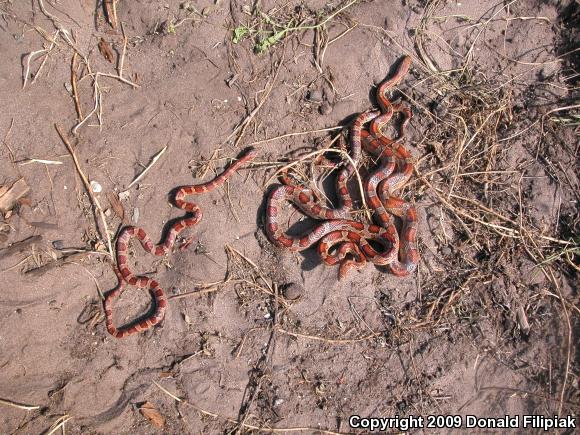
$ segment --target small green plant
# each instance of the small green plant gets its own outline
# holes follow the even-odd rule
[[[247,36],[250,34],[250,29],[247,27],[242,25],[235,28],[233,34],[232,41],[234,44],[238,44],[240,42]]]
[[[252,39],[254,42],[254,50],[257,54],[261,54],[267,51],[283,39],[293,33],[305,30],[313,30],[324,26],[337,15],[358,1],[359,0],[352,0],[324,17],[320,10],[310,14],[310,16],[284,16],[275,20],[272,16],[258,10],[254,10],[252,16],[252,23],[247,25],[240,25],[233,30],[232,41],[235,45],[246,39]],[[302,15],[302,9],[298,14]]]
[[[574,237],[572,246],[568,246],[561,250],[545,258],[539,265],[549,264],[555,261],[560,259],[564,259],[567,263],[580,272],[580,268],[576,263],[575,265],[574,257],[580,255],[580,237]]]
[[[287,33],[299,29],[294,27],[295,22],[292,18],[288,23],[286,27],[280,28],[280,30],[275,30],[273,34],[265,38],[259,37],[254,47],[255,51],[259,54],[263,53],[269,49],[272,46],[285,37]],[[268,18],[268,24],[272,25],[274,29],[279,26],[274,23]]]
[[[572,115],[557,117],[551,117],[550,120],[556,123],[566,126],[576,126],[580,125],[580,115],[574,114],[570,114]]]
[[[176,28],[175,24],[173,20],[171,20],[167,22],[166,31],[166,33],[171,34],[176,34]]]

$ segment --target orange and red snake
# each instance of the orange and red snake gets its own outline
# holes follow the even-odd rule
[[[337,180],[337,191],[340,202],[339,208],[327,207],[316,200],[314,194],[310,189],[293,184],[287,176],[282,177],[283,185],[273,189],[268,197],[266,213],[266,234],[275,245],[294,251],[302,251],[318,243],[318,254],[327,265],[339,264],[339,278],[344,278],[351,268],[360,269],[368,261],[378,265],[387,265],[395,276],[407,276],[416,270],[419,259],[416,241],[417,227],[417,215],[415,207],[394,194],[406,184],[413,172],[412,155],[399,143],[405,136],[405,128],[412,115],[411,110],[401,103],[393,104],[388,100],[387,91],[401,81],[409,69],[411,61],[406,55],[393,76],[378,87],[377,98],[381,111],[365,111],[357,117],[350,130],[350,143],[353,163],[358,165],[363,149],[379,159],[379,167],[366,178],[364,187],[366,199],[378,225],[364,224],[350,219],[352,203],[346,184],[349,176],[357,169],[349,163],[340,169]],[[293,203],[305,216],[324,221],[302,236],[289,236],[281,227],[278,214],[284,203]],[[396,140],[388,137],[383,130],[395,113],[401,113],[403,117]],[[403,222],[400,239],[391,215],[399,216]],[[368,241],[377,242],[384,250],[378,252]],[[363,126],[370,121],[370,127],[368,131]]]
[[[132,238],[136,238],[146,251],[156,256],[162,256],[172,251],[173,247],[178,236],[184,229],[195,225],[202,219],[202,212],[198,205],[185,199],[189,196],[201,194],[212,190],[221,185],[237,171],[240,167],[256,157],[256,149],[250,148],[243,153],[240,158],[227,168],[224,172],[214,179],[206,183],[194,185],[188,185],[177,188],[173,200],[175,206],[187,212],[186,216],[173,224],[170,228],[163,242],[155,245],[143,229],[135,226],[126,226],[120,233],[117,239],[116,245],[117,267],[115,271],[119,281],[117,287],[107,293],[103,302],[105,314],[107,331],[115,338],[122,338],[148,329],[162,321],[168,304],[164,292],[157,281],[148,277],[135,275],[128,266],[128,253],[129,243]],[[123,327],[119,328],[114,325],[113,318],[113,300],[121,294],[127,285],[150,290],[156,308],[150,316]],[[180,247],[185,248],[190,244],[187,242]]]

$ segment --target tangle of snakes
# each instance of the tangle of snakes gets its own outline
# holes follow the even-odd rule
[[[115,271],[118,278],[118,285],[107,293],[103,303],[105,314],[107,331],[115,338],[122,338],[145,330],[159,323],[163,320],[167,306],[167,300],[163,290],[157,281],[148,277],[135,275],[128,266],[128,254],[129,242],[131,238],[136,238],[146,251],[156,256],[162,256],[171,252],[178,235],[186,228],[196,225],[202,219],[202,212],[198,205],[186,200],[186,196],[198,195],[212,190],[221,185],[237,171],[239,167],[255,158],[256,150],[250,148],[236,161],[217,177],[211,181],[206,183],[179,187],[174,194],[173,201],[174,205],[186,211],[187,215],[176,222],[170,227],[163,242],[155,245],[143,229],[135,226],[128,226],[122,229],[117,239],[116,245],[117,267]],[[113,300],[124,291],[126,284],[140,288],[149,289],[154,301],[155,309],[151,315],[144,319],[121,328],[117,328],[113,322]],[[190,244],[186,242],[179,249],[184,249]]]
[[[416,270],[419,258],[416,241],[417,233],[417,214],[414,206],[395,194],[407,183],[413,172],[412,155],[399,143],[405,138],[405,128],[412,116],[411,110],[401,103],[393,104],[388,100],[387,91],[401,81],[409,69],[411,61],[407,55],[402,60],[393,77],[383,82],[376,91],[380,111],[365,111],[357,117],[350,130],[351,157],[355,165],[359,163],[363,149],[379,160],[379,167],[364,180],[364,191],[368,205],[373,213],[377,225],[365,224],[350,219],[352,201],[346,185],[348,179],[356,169],[350,164],[343,165],[338,172],[336,187],[340,204],[338,208],[331,208],[319,203],[311,189],[294,184],[286,174],[281,179],[283,185],[274,188],[267,198],[266,219],[266,232],[270,240],[277,246],[294,251],[302,251],[318,243],[317,252],[326,265],[339,265],[339,278],[344,278],[351,268],[361,269],[367,261],[380,266],[387,265],[395,276],[407,276]],[[290,202],[306,216],[323,221],[303,236],[289,236],[281,227],[279,212],[284,204]],[[388,136],[383,130],[395,113],[401,113],[402,119],[396,140]],[[402,229],[399,235],[394,225],[393,216],[402,218]],[[384,249],[378,251],[371,245],[370,240]],[[364,128],[370,122],[369,129]]]

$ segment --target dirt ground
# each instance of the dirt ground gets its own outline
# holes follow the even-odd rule
[[[68,433],[351,433],[349,415],[392,417],[439,415],[575,415],[580,407],[578,336],[579,175],[578,166],[578,3],[574,1],[289,1],[118,1],[114,15],[111,2],[59,0],[0,1],[0,141],[0,186],[7,188],[20,179],[30,187],[0,219],[0,433],[13,434]],[[264,233],[265,197],[276,182],[275,170],[305,154],[324,147],[361,112],[376,105],[375,90],[405,53],[413,57],[412,69],[394,92],[414,110],[405,145],[414,156],[416,170],[403,195],[417,206],[419,217],[418,244],[421,258],[418,270],[409,278],[396,278],[387,269],[369,265],[339,281],[336,268],[323,265],[313,250],[295,254],[273,246]],[[134,242],[130,260],[136,272],[157,278],[169,297],[169,308],[162,324],[129,338],[115,340],[106,331],[100,295],[116,286],[109,247],[124,224],[138,224],[157,242],[170,221],[184,214],[167,200],[175,187],[210,180],[250,144],[259,150],[258,157],[221,188],[194,198],[205,214],[201,222],[187,232],[195,237],[190,249],[152,258]],[[115,323],[123,324],[147,312],[152,302],[145,291],[130,287],[115,304]],[[414,433],[447,433],[448,429],[422,430]],[[94,185],[89,193],[80,174]],[[77,166],[63,140],[70,142]],[[513,433],[540,433],[519,428]]]

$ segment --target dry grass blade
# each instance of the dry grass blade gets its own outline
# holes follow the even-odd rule
[[[280,140],[285,138],[298,136],[303,135],[307,135],[326,132],[341,130],[343,128],[337,125],[336,127],[332,127],[320,129],[289,133],[274,137],[254,142],[247,145],[247,146],[251,146],[262,145],[274,141]]]
[[[44,159],[28,158],[30,159],[25,159],[21,161],[17,162],[21,166],[33,163],[39,163],[49,165],[60,165],[64,163],[61,161],[48,160]]]
[[[186,298],[191,297],[196,297],[206,295],[218,291],[227,283],[231,283],[236,280],[225,280],[212,286],[198,290],[183,293],[176,295],[169,296],[167,300],[173,300]]]
[[[511,228],[501,225],[490,223],[466,211],[462,206],[453,204],[441,194],[441,190],[435,187],[423,176],[419,174],[419,177],[423,183],[432,189],[432,191],[446,208],[454,213],[486,227],[490,228],[498,234],[503,237],[521,238],[524,234],[517,228]],[[573,242],[554,238],[549,236],[538,234],[536,236],[544,240],[567,246],[573,245]],[[513,221],[494,212],[494,214],[504,220],[516,224]],[[487,208],[481,204],[477,204],[481,208],[485,210]],[[449,193],[447,196],[451,197],[456,196]]]
[[[79,122],[83,120],[83,115],[79,99],[77,82],[78,82],[77,74],[78,62],[78,53],[74,50],[71,60],[71,84],[72,94],[75,105],[75,110],[76,110]]]
[[[139,175],[131,182],[127,188],[127,190],[131,188],[133,186],[145,176],[146,174],[155,164],[161,157],[165,152],[167,150],[167,146],[164,146],[159,152],[155,154],[151,160],[151,161]]]
[[[8,138],[11,132],[14,125],[14,118],[12,118],[11,121],[10,125],[2,141],[2,142],[6,148],[10,157],[10,159],[14,167],[16,167],[15,164],[15,157],[14,152],[10,146],[8,142]]]
[[[26,66],[25,70],[23,74],[23,83],[22,90],[26,87],[30,73],[31,63],[36,56],[41,55],[45,55],[40,65],[37,70],[31,83],[33,84],[37,79],[40,75],[41,71],[45,64],[47,60],[49,55],[55,46],[56,44],[56,39],[58,36],[60,31],[58,29],[52,38],[51,43],[48,49],[43,49],[31,52],[26,57]]]
[[[128,38],[125,32],[124,26],[122,22],[121,23],[121,27],[123,39],[123,49],[118,61],[118,75],[123,78],[124,60],[125,60],[128,41]]]
[[[373,333],[360,337],[347,339],[324,337],[316,335],[298,333],[289,331],[285,329],[281,328],[277,328],[278,332],[297,338],[299,338],[311,340],[318,341],[330,344],[349,344],[354,343],[361,342],[373,339],[381,335],[379,333],[373,332]]]
[[[40,406],[28,405],[8,400],[2,399],[0,399],[0,405],[3,405],[20,409],[28,411],[35,410],[37,410],[41,408]]]
[[[68,415],[63,415],[56,420],[51,427],[46,433],[46,435],[51,435],[58,431],[58,430],[62,430],[62,431],[64,435],[64,428],[66,423],[73,418]]]

